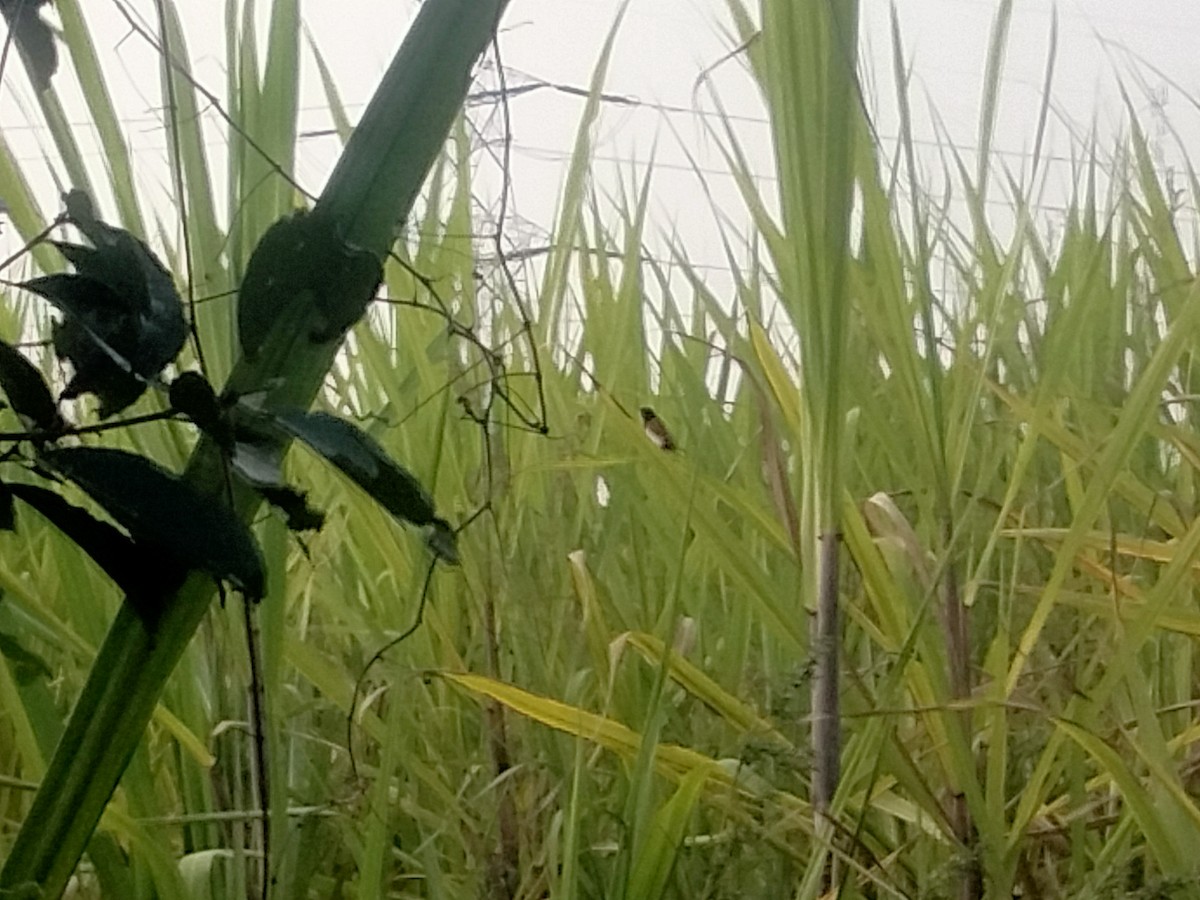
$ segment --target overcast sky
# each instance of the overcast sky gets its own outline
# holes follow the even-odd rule
[[[1058,35],[1048,154],[1056,160],[1039,201],[1050,209],[1062,202],[1071,171],[1072,138],[1095,129],[1102,152],[1115,148],[1127,121],[1118,85],[1124,82],[1133,105],[1169,161],[1181,159],[1172,128],[1187,146],[1198,146],[1200,82],[1195,45],[1200,36],[1200,4],[1193,0],[1017,0],[1011,26],[995,146],[1000,160],[1018,173],[1033,142],[1050,45],[1053,14],[1057,9]],[[712,104],[695,90],[697,77],[731,48],[724,0],[631,0],[617,39],[606,90],[636,103],[608,104],[598,129],[595,174],[601,190],[610,192],[655,158],[652,231],[679,234],[696,262],[721,267],[723,256],[684,147],[693,154],[725,212],[736,222],[745,221],[732,184],[704,126]],[[943,170],[938,155],[949,143],[970,155],[977,142],[983,71],[997,4],[989,0],[904,0],[898,12],[907,60],[913,71],[911,93],[917,117],[917,137],[930,173]],[[513,0],[504,23],[503,54],[513,84],[529,78],[569,87],[586,87],[606,35],[618,15],[619,0]],[[353,115],[359,113],[417,10],[412,0],[307,0],[302,11]],[[584,103],[577,95],[542,89],[513,101],[514,181],[518,213],[546,229],[552,222],[559,182]],[[92,0],[87,6],[148,195],[162,197],[166,156],[157,95],[142,93],[157,78],[154,58],[104,0]],[[878,131],[885,141],[897,134],[888,2],[862,0],[862,64]],[[763,111],[743,68],[732,62],[719,67],[714,82],[726,109],[734,115],[755,169],[769,190],[772,163]],[[0,98],[0,127],[18,155],[29,164],[46,210],[56,209],[56,191],[46,171],[36,129],[26,128],[14,98],[26,109],[34,108],[24,80],[7,72]],[[223,96],[224,18],[220,3],[180,2],[198,75]],[[335,138],[303,138],[298,179],[316,193],[339,149]],[[329,125],[316,68],[305,58],[302,128],[316,131]],[[59,79],[70,110],[76,93],[67,77]],[[154,10],[152,0],[132,0],[149,21]]]

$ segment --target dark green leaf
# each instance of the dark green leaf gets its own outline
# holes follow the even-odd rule
[[[302,223],[305,213],[299,212],[274,222],[261,237],[250,258],[239,290],[237,308],[239,339],[244,353],[251,358],[256,354],[273,323],[299,300],[299,295],[306,287],[302,278],[305,257],[310,252],[305,244],[307,235]]]
[[[33,485],[17,483],[8,486],[14,495],[33,508],[91,557],[125,594],[144,621],[152,623],[166,597],[182,583],[186,567],[158,546],[143,547],[112,525],[97,518],[87,511],[68,502],[55,492]]]
[[[351,423],[322,412],[284,411],[277,413],[277,419],[286,429],[343,472],[395,516],[417,525],[427,525],[433,520],[435,513],[432,500],[414,476],[394,462],[372,437]]]
[[[125,311],[137,313],[146,307],[144,300],[145,288],[139,284],[140,268],[129,265],[125,254],[102,251],[88,246],[66,242],[53,241],[53,244],[72,265],[79,275],[104,285],[118,300]]]
[[[28,67],[35,90],[41,92],[47,88],[58,67],[58,56],[53,33],[49,25],[39,15],[38,8],[45,4],[46,0],[0,0],[0,13],[5,19],[13,39]]]
[[[156,377],[180,353],[188,332],[180,300],[168,272],[143,242],[124,230],[107,225],[96,218],[89,197],[76,189],[65,196],[69,217],[96,246],[90,247],[68,243],[55,244],[75,267],[77,274],[57,274],[29,280],[21,286],[46,298],[65,315],[53,331],[55,351],[70,362],[76,371],[63,396],[69,398],[92,392],[101,400],[100,417],[107,417],[127,407],[139,397],[148,381]]]
[[[179,352],[188,334],[182,304],[170,273],[144,242],[125,230],[108,225],[97,218],[90,197],[77,188],[63,196],[68,215],[95,246],[94,255],[87,259],[79,273],[93,276],[107,285],[138,313],[137,343],[129,357],[136,373],[147,378],[157,375]]]
[[[200,430],[214,439],[223,449],[233,447],[233,431],[225,410],[209,383],[199,372],[183,372],[170,384],[169,397],[172,408],[188,417]]]
[[[0,386],[8,397],[14,411],[33,428],[52,433],[57,432],[65,427],[52,395],[39,370],[11,345],[0,339]]]
[[[309,218],[314,224],[321,223],[321,246],[325,248],[318,267],[314,270],[316,301],[321,320],[319,329],[309,337],[319,343],[337,339],[359,320],[375,297],[383,276],[383,269],[379,258],[364,249],[350,245],[338,232],[331,221],[316,213]]]
[[[230,459],[232,470],[238,477],[256,490],[265,500],[282,513],[290,530],[297,531],[318,530],[324,525],[324,513],[307,503],[306,494],[286,483],[283,475],[278,444],[260,436],[257,441],[244,434],[234,445]]]
[[[45,298],[66,315],[78,318],[104,338],[131,333],[133,324],[130,318],[135,311],[124,300],[105,283],[90,276],[61,273],[29,279],[19,285],[23,288],[37,293]]]
[[[93,393],[100,401],[98,413],[101,418],[107,418],[125,409],[137,400],[146,389],[146,383],[132,373],[128,362],[97,341],[95,331],[89,331],[78,319],[68,317],[52,326],[53,345],[59,357],[72,363],[75,372],[62,394],[62,399],[72,399],[87,393]]]
[[[56,354],[71,363],[75,371],[63,394],[63,398],[70,399],[85,393],[94,393],[101,401],[100,417],[112,415],[133,403],[145,389],[145,383],[133,374],[134,368],[128,356],[137,339],[137,318],[114,292],[102,283],[86,276],[57,274],[26,281],[20,286],[44,297],[65,315],[53,328],[52,337]]]
[[[0,481],[0,530],[7,531],[11,531],[15,530],[15,522],[13,493],[6,483]]]
[[[413,475],[393,461],[382,447],[367,433],[350,423],[331,415],[320,412],[308,413],[295,410],[276,412],[277,421],[287,430],[344,473],[394,516],[419,526],[434,526],[438,522],[431,497]],[[442,538],[449,536],[449,544],[444,540],[429,544],[443,559],[452,562],[458,557],[453,550],[453,532],[446,526]]]
[[[6,658],[12,663],[14,676],[19,683],[24,684],[38,676],[49,678],[53,677],[53,672],[42,658],[35,653],[22,646],[18,639],[4,632],[0,632],[0,654]]]
[[[270,440],[269,436],[247,431],[243,428],[237,432],[237,439],[230,458],[234,472],[251,486],[279,486],[285,484],[282,470],[280,445]]]
[[[321,342],[336,339],[360,317],[373,297],[382,277],[382,268],[378,259],[371,253],[349,246],[326,217],[298,212],[274,223],[263,236],[253,252],[239,291],[238,308],[239,337],[244,353],[251,358],[255,355],[275,321],[306,299],[311,301],[320,320],[312,339]],[[354,299],[347,304],[347,295]]]
[[[219,579],[227,580],[253,600],[261,599],[266,588],[261,552],[249,531],[228,506],[213,497],[201,494],[190,484],[144,457],[120,450],[88,447],[53,450],[42,455],[48,465],[86,490],[141,546],[159,548],[189,568],[202,570]]]
[[[282,513],[289,529],[293,531],[317,531],[321,529],[325,520],[324,512],[308,504],[306,493],[289,486],[259,486],[255,489],[263,496],[265,500]]]
[[[43,892],[36,882],[24,881],[9,889],[0,888],[0,900],[44,900]]]

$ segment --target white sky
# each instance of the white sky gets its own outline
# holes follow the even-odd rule
[[[1058,15],[1058,49],[1048,153],[1054,160],[1039,202],[1050,209],[1062,203],[1071,172],[1072,135],[1095,129],[1102,153],[1112,151],[1127,120],[1117,84],[1123,79],[1137,112],[1169,161],[1182,158],[1170,129],[1177,131],[1185,146],[1198,146],[1200,75],[1195,46],[1200,37],[1200,4],[1194,0],[1016,0],[994,147],[1000,160],[1018,173],[1033,142],[1055,8]],[[696,77],[730,49],[724,0],[631,0],[617,43],[605,90],[644,105],[608,105],[597,131],[595,176],[599,189],[611,195],[655,158],[650,233],[678,233],[693,260],[718,273],[724,262],[709,210],[680,141],[695,155],[723,211],[740,227],[746,220],[731,181],[697,111]],[[939,155],[950,142],[969,157],[977,142],[980,99],[989,34],[998,4],[989,0],[903,0],[898,9],[907,58],[913,66],[912,98],[925,167],[931,174],[945,171]],[[513,0],[505,21],[502,46],[506,67],[533,78],[584,89],[619,6],[618,0]],[[417,9],[411,0],[306,0],[303,13],[353,116],[359,113]],[[581,97],[544,90],[513,100],[515,211],[545,229],[551,226],[561,177],[583,106]],[[147,195],[162,197],[166,157],[156,95],[142,92],[157,81],[154,57],[105,0],[90,0],[86,9],[112,80]],[[887,140],[897,133],[891,57],[890,3],[862,0],[862,54],[878,131]],[[35,108],[28,87],[13,65],[0,92],[0,128],[18,156],[28,164],[45,210],[57,209],[57,194],[43,161],[43,138],[19,110]],[[738,129],[764,190],[770,189],[771,154],[758,96],[738,63],[726,63],[715,78],[725,108],[738,117]],[[182,12],[198,75],[217,95],[224,95],[224,4],[184,0]],[[297,178],[317,192],[339,150],[335,137],[303,139]],[[307,53],[302,74],[302,129],[328,128],[319,79]],[[70,109],[80,109],[70,74],[56,81]],[[131,0],[133,7],[152,20],[153,0]],[[12,248],[11,229],[5,229],[0,251]],[[997,197],[995,215],[1005,217],[1006,205]],[[219,154],[219,134],[210,149]]]

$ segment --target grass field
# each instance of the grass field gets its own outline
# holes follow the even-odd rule
[[[1134,122],[1123,147],[1081,147],[1071,206],[1055,231],[1030,216],[1033,174],[1005,176],[954,158],[954,197],[969,209],[968,221],[948,221],[918,183],[912,140],[902,140],[895,174],[864,119],[833,43],[821,4],[766,0],[754,11],[732,2],[730,21],[762,86],[779,162],[778,196],[760,196],[731,130],[715,129],[757,230],[728,236],[736,294],[715,297],[680,246],[670,274],[643,254],[651,170],[622,207],[596,201],[589,182],[591,104],[584,115],[549,254],[521,303],[474,230],[466,130],[457,125],[425,188],[418,241],[397,246],[377,302],[328,376],[317,405],[358,420],[429,488],[460,534],[461,567],[434,570],[417,630],[370,669],[354,710],[355,776],[347,750],[347,714],[363,666],[418,615],[431,558],[424,543],[302,448],[291,450],[287,467],[329,518],[303,545],[265,514],[256,526],[270,569],[269,595],[260,608],[269,714],[276,897],[758,898],[795,897],[1186,897],[1196,893],[1200,823],[1196,652],[1199,440],[1193,428],[1200,327],[1191,245],[1146,138]],[[241,602],[234,596],[207,615],[171,680],[77,876],[77,896],[244,897],[257,879]],[[46,672],[0,664],[0,855],[5,855],[121,598],[98,569],[39,518],[24,515],[15,534],[0,535],[0,633],[46,662]],[[194,292],[205,350],[218,384],[236,357],[231,291],[260,233],[298,198],[232,131],[230,194],[218,215],[206,150],[186,115],[189,91],[178,87],[184,220],[148,226],[111,108],[88,97],[107,152],[115,222],[165,241],[180,284],[187,280],[178,236],[187,222]],[[819,534],[839,533],[841,773],[827,819],[814,820],[810,728]],[[294,99],[298,26],[280,1],[263,80],[230,71],[231,118],[288,168],[295,131]],[[148,425],[103,438],[182,470],[195,435],[179,423]],[[44,227],[0,134],[0,192],[27,238]],[[6,288],[0,331],[8,339],[45,327],[43,310]],[[75,2],[59,1],[66,45],[81,79],[89,78],[86,31]],[[645,438],[637,409],[657,409],[681,449],[665,453]],[[70,131],[48,116],[61,168],[76,185]],[[983,211],[994,200],[1010,205],[1017,227],[997,234]],[[241,25],[229,47],[248,54],[256,37]],[[1183,205],[1195,206],[1198,184],[1189,170]]]

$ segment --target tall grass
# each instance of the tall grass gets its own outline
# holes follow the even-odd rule
[[[806,489],[814,385],[799,377],[834,340],[809,332],[796,357],[767,315],[779,300],[797,330],[820,299],[791,286],[785,260],[800,247],[794,201],[760,195],[731,129],[718,132],[757,229],[731,238],[766,248],[756,265],[736,270],[736,302],[713,295],[680,246],[681,282],[643,260],[644,225],[653,172],[619,209],[599,208],[588,188],[594,98],[585,112],[533,310],[550,436],[526,430],[511,412],[485,434],[455,402],[461,394],[476,413],[488,402],[480,354],[436,314],[381,302],[354,335],[318,402],[362,421],[428,485],[455,522],[488,508],[461,536],[462,569],[434,574],[420,628],[373,669],[354,717],[359,779],[351,772],[344,735],[355,680],[369,657],[416,616],[428,559],[422,545],[301,450],[288,463],[330,519],[303,548],[263,523],[273,582],[264,615],[281,839],[279,896],[817,897],[831,853],[844,896],[1189,896],[1198,873],[1194,690],[1197,439],[1190,428],[1199,322],[1191,259],[1144,135],[1135,127],[1123,148],[1086,147],[1063,229],[1053,238],[1029,216],[1029,189],[957,159],[951,174],[972,215],[953,232],[923,198],[909,136],[894,179],[857,103],[847,112],[856,207],[844,269],[839,397],[842,486],[828,500],[841,528],[841,769],[828,830],[814,829],[807,610],[813,492]],[[251,876],[243,653],[235,611],[213,608],[182,660],[78,874],[82,890],[117,897],[241,897]],[[0,628],[47,661],[52,679],[0,665],[0,758],[6,847],[117,604],[113,590],[77,551],[28,516],[0,559]],[[387,297],[434,303],[427,286],[503,350],[510,373],[533,369],[521,316],[501,278],[475,282],[489,248],[472,242],[469,154],[460,130],[429,182],[421,240],[402,247],[386,272]],[[788,87],[804,49],[777,8],[764,22],[780,31],[754,39],[756,13],[733,6],[753,75],[762,83],[780,152],[825,94]],[[233,284],[254,237],[284,202],[235,218],[248,232],[229,240],[206,211],[204,146],[180,128],[192,242],[213,248],[207,284]],[[190,438],[169,428],[132,431],[122,440],[178,467]],[[10,165],[0,164],[0,189],[24,234],[41,226]],[[645,439],[635,410],[653,404],[683,450],[665,454]],[[199,326],[216,360],[231,336],[226,307],[203,305]],[[780,170],[784,192],[821,174],[819,157],[792,153]],[[278,4],[269,54],[299,47],[288,5]],[[262,98],[237,77],[251,65],[244,54],[228,93],[242,122]],[[1003,197],[1018,214],[1011,234],[992,231],[982,204]],[[536,410],[533,380],[510,376],[507,386]],[[246,171],[228,201],[240,210],[255,176]],[[85,32],[64,14],[73,59]],[[275,125],[285,157],[294,112]],[[1099,159],[1122,159],[1100,191]],[[946,286],[930,274],[940,258],[952,264]],[[653,281],[662,305],[647,309],[643,284]],[[126,193],[122,213],[131,228],[138,198]],[[238,30],[231,57],[251,52]],[[992,58],[1002,59],[1003,9]],[[4,324],[18,329],[14,296]]]

